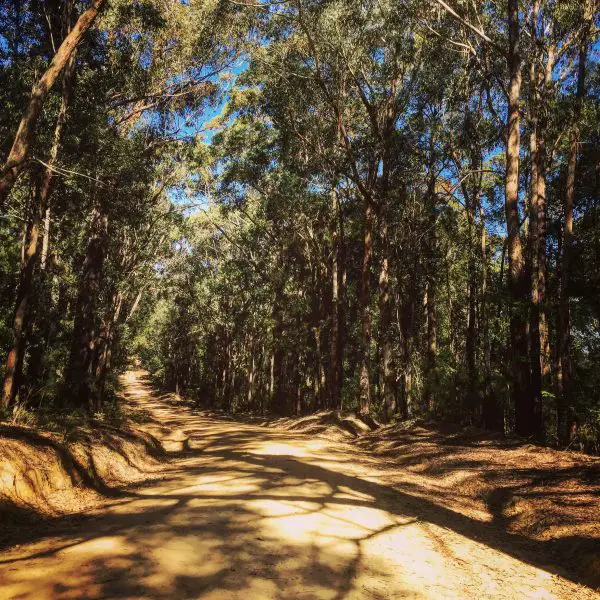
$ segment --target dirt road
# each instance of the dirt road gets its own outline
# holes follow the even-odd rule
[[[411,495],[410,491],[386,486],[386,476],[367,455],[349,445],[201,415],[154,394],[137,373],[128,373],[125,389],[130,401],[148,410],[158,422],[181,430],[189,437],[189,449],[168,461],[162,478],[131,489],[75,522],[58,528],[51,536],[0,555],[0,598],[127,598],[282,599],[507,598],[598,598],[593,591],[556,574],[532,548],[516,545],[491,523],[477,522]]]

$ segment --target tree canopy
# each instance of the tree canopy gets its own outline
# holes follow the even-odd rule
[[[137,356],[162,386],[222,410],[296,415],[319,410],[354,410],[375,419],[436,418],[517,434],[554,445],[600,451],[600,76],[597,45],[599,17],[595,0],[390,1],[312,0],[93,0],[0,0],[0,351],[2,355],[3,415],[104,411],[114,400],[115,374]]]

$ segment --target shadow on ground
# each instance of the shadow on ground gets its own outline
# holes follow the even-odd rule
[[[487,520],[470,517],[448,507],[451,502],[468,503],[468,496],[459,486],[425,497],[414,481],[390,488],[388,471],[376,469],[376,459],[345,444],[333,444],[324,440],[192,413],[173,397],[154,397],[138,373],[127,391],[130,402],[143,403],[152,416],[151,428],[177,428],[189,436],[189,450],[178,455],[162,480],[127,490],[102,510],[73,520],[62,519],[43,532],[23,531],[18,543],[37,542],[0,557],[0,597],[155,598],[402,598],[504,598],[529,597],[542,592],[560,597],[593,597],[594,593],[580,584],[597,585],[595,581],[572,569],[568,557],[573,547],[581,548],[598,540],[565,536],[551,542],[532,540],[506,530],[507,489],[487,499],[492,516]]]

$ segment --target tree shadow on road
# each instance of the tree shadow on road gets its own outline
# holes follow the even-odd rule
[[[481,577],[479,563],[466,564],[442,533],[451,532],[455,539],[470,540],[547,571],[557,573],[579,584],[599,585],[595,577],[572,568],[572,548],[597,549],[597,539],[570,535],[548,543],[507,532],[506,511],[512,490],[501,490],[487,499],[493,517],[489,523],[475,519],[447,507],[451,500],[461,500],[460,489],[445,489],[428,499],[416,485],[407,482],[391,487],[378,481],[380,474],[367,459],[362,475],[353,469],[363,458],[346,446],[332,445],[313,453],[306,437],[224,420],[218,421],[174,411],[170,425],[183,428],[193,441],[190,450],[179,455],[162,481],[145,486],[129,487],[101,513],[60,519],[43,531],[24,530],[16,543],[39,542],[36,546],[0,558],[0,585],[35,587],[38,570],[47,570],[47,559],[55,559],[56,572],[50,579],[50,596],[105,597],[193,598],[219,592],[223,597],[272,598],[344,598],[353,591],[371,599],[420,595],[408,573],[402,571],[403,562],[419,561],[414,545],[398,545],[389,549],[395,565],[385,560],[364,559],[365,547],[380,539],[402,540],[414,526],[423,529],[436,553],[453,566],[459,564],[463,577]],[[361,522],[352,511],[359,511],[377,517],[371,522]],[[454,465],[476,469],[478,464],[463,464]]]

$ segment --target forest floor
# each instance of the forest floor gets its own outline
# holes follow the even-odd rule
[[[183,400],[153,391],[143,371],[130,371],[123,376],[123,395],[129,405],[147,416],[141,428],[172,452],[168,459],[148,464],[148,478],[113,490],[112,497],[87,504],[85,511],[18,528],[0,554],[0,598],[153,598],[260,599],[531,598],[596,598],[598,566],[600,460],[572,453],[561,453],[493,438],[398,425],[376,432],[350,432],[336,436],[313,420],[244,421],[193,409]]]

